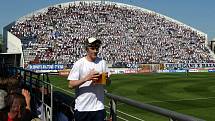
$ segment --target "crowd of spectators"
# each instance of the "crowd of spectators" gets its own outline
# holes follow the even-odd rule
[[[44,81],[48,82],[48,80],[40,80],[38,74],[27,71],[22,69],[22,71],[17,68],[12,68],[5,64],[0,64],[0,121],[48,121],[51,115],[54,121],[73,121],[74,117],[74,108],[75,98],[63,93],[64,92],[50,90],[49,83],[45,84]],[[45,109],[50,106],[53,112],[52,115],[48,113],[50,110]],[[24,73],[29,73],[30,76],[25,75]],[[53,105],[50,104],[52,98]],[[50,91],[53,91],[52,96]],[[31,78],[36,77],[37,74],[37,78]],[[44,94],[44,97],[41,95]],[[53,96],[53,98],[50,97]]]
[[[19,84],[20,84],[19,80],[18,80],[14,77],[9,77],[3,78],[1,74],[0,81],[0,121],[31,121],[32,117],[31,108],[30,104],[31,98],[30,94],[28,90],[24,88],[21,88]]]
[[[111,3],[81,2],[73,2],[66,5],[58,5],[49,7],[42,12],[36,13],[30,17],[16,22],[9,31],[22,40],[23,46],[23,50],[26,64],[36,60],[40,63],[44,63],[67,64],[75,62],[79,58],[84,56],[85,51],[84,42],[87,38],[94,36],[102,40],[102,46],[99,55],[109,63],[122,62],[151,63],[203,63],[212,62],[212,57],[205,43],[206,39],[207,39],[205,34],[201,34],[197,31],[177,22],[175,22],[157,13],[151,12],[138,8],[121,5],[115,3],[109,4]]]

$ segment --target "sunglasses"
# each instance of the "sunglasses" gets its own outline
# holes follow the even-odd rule
[[[94,50],[98,50],[100,48],[97,46],[90,46],[87,48]]]

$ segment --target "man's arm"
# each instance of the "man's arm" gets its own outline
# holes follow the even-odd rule
[[[87,81],[91,81],[90,80],[94,81],[98,80],[99,76],[99,75],[98,71],[97,73],[94,69],[92,70],[83,78],[79,80],[69,80],[69,88],[74,88],[78,87]]]
[[[68,84],[69,88],[71,88],[72,89],[77,87],[81,85],[85,82],[88,81],[83,79],[81,80],[70,80],[69,82],[69,86]]]
[[[26,109],[31,110],[30,103],[31,98],[30,93],[28,90],[24,89],[22,89],[22,94],[25,98],[26,104]]]

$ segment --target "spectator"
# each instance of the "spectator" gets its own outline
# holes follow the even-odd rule
[[[22,94],[16,93],[12,93],[8,95],[7,102],[9,107],[9,111],[1,112],[0,113],[0,120],[3,121],[31,121],[32,116],[31,118],[30,105],[29,106],[30,102],[30,95],[28,91],[23,89],[22,92]]]
[[[69,87],[74,88],[75,88],[76,95],[75,106],[75,120],[80,121],[105,121],[106,116],[105,112],[104,103],[104,85],[100,84],[96,84],[96,82],[99,78],[99,73],[102,72],[108,72],[107,70],[105,61],[100,58],[97,57],[98,51],[101,44],[101,41],[95,38],[89,38],[86,43],[86,45],[87,55],[76,62],[73,67],[68,77],[69,83]]]
[[[5,87],[6,87],[6,83],[4,79],[0,79],[0,110],[1,110],[6,106],[5,103],[5,98],[7,94]]]
[[[12,78],[4,78],[0,80],[0,92],[1,106],[0,121],[7,121],[10,119],[13,121],[29,121],[31,118],[30,98],[30,93],[25,89],[21,89],[21,87],[19,87],[19,82],[17,79],[10,77]],[[18,109],[17,107],[18,105]],[[24,109],[23,107],[24,105]]]

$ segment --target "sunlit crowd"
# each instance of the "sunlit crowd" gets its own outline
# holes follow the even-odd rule
[[[66,64],[74,62],[85,55],[85,48],[84,43],[86,39],[93,36],[102,40],[102,45],[100,49],[99,56],[106,60],[108,63],[112,64],[116,62],[156,63],[199,63],[212,62],[212,58],[208,49],[205,44],[206,36],[191,28],[179,23],[173,21],[157,13],[156,13],[133,7],[133,8],[124,5],[99,3],[91,2],[78,2],[74,3],[69,3],[66,5],[62,5],[52,6],[45,9],[41,13],[36,13],[30,17],[16,22],[14,26],[10,29],[12,33],[22,40],[23,45],[23,50],[26,64],[35,61],[39,63],[45,63]]]

